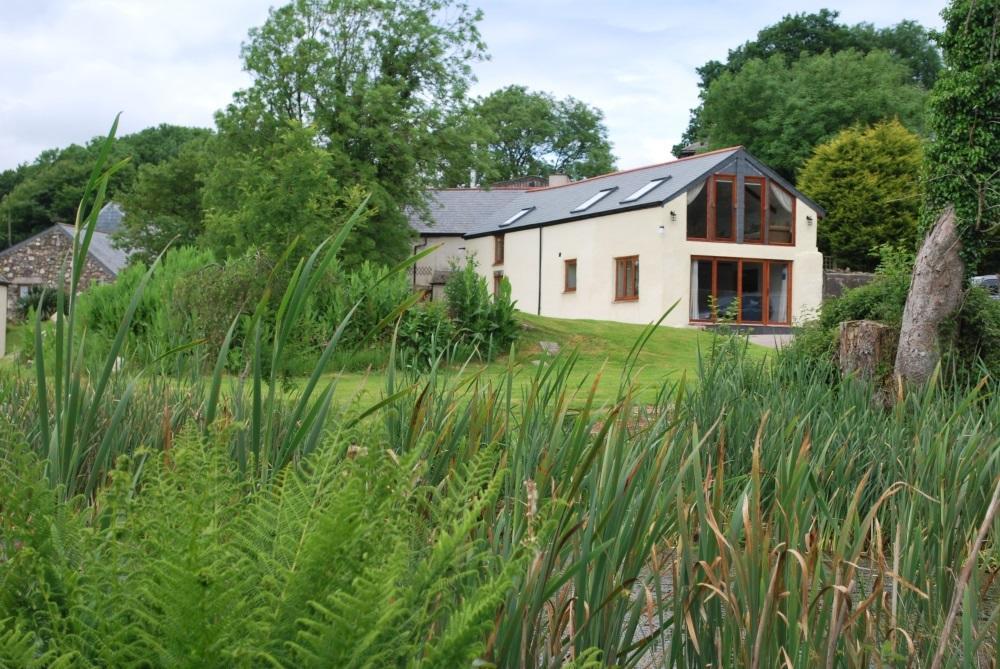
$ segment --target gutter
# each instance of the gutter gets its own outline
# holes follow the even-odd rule
[[[538,229],[538,260],[537,283],[538,287],[537,296],[537,315],[541,316],[542,278],[542,229],[541,225]]]

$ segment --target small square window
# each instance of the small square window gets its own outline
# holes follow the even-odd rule
[[[571,259],[564,262],[564,293],[576,292],[577,286],[577,259]]]

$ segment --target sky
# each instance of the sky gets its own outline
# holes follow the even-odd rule
[[[250,84],[238,55],[249,28],[263,23],[276,0],[0,0],[0,171],[34,159],[41,150],[78,143],[107,132],[115,113],[122,111],[119,135],[162,123],[211,127],[214,112],[229,102],[233,92]],[[758,30],[790,12],[813,11],[826,7],[840,11],[843,23],[871,22],[880,27],[910,18],[935,29],[943,27],[939,14],[945,0],[798,0],[793,9],[782,1],[572,0],[466,0],[485,11],[480,28],[492,58],[473,65],[478,80],[472,90],[478,96],[512,83],[579,99],[602,109],[620,169],[670,160],[670,150],[686,127],[690,109],[697,104],[697,67],[710,59],[725,59],[727,50],[753,38]]]

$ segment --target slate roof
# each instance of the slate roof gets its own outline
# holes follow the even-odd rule
[[[431,209],[434,225],[423,222],[411,223],[419,234],[459,234],[470,238],[560,223],[655,206],[661,206],[709,175],[734,165],[738,156],[746,160],[753,171],[768,176],[814,208],[820,216],[826,214],[821,208],[777,174],[738,146],[682,158],[660,164],[612,173],[559,186],[514,191],[506,190],[485,191],[472,189],[457,189],[434,191]],[[613,189],[611,193],[584,211],[572,211],[603,189]],[[650,182],[662,178],[666,180],[639,198],[628,202],[624,200]],[[501,227],[503,223],[525,208],[530,210],[511,224]]]
[[[89,254],[115,276],[128,265],[128,254],[113,246],[111,235],[105,232],[94,230],[89,249]],[[57,224],[60,229],[71,238],[74,236],[75,226],[63,224]]]
[[[525,190],[509,189],[484,190],[480,189],[444,189],[431,191],[428,202],[432,222],[422,220],[418,212],[412,210],[407,213],[411,226],[421,235],[464,235],[483,230],[496,216],[498,211],[504,210],[507,205],[522,194]]]
[[[124,211],[121,206],[114,202],[107,202],[97,216],[96,231],[107,233],[113,233],[117,231],[121,228],[124,215]]]

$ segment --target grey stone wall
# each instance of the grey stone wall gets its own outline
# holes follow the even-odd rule
[[[859,272],[831,271],[824,271],[823,294],[823,298],[826,299],[834,297],[839,297],[845,290],[867,284],[873,280],[875,275],[873,273]]]
[[[56,286],[62,265],[66,262],[66,274],[70,271],[69,265],[72,248],[72,239],[57,228],[53,228],[10,249],[0,255],[0,274],[10,282],[7,293],[8,306],[10,310],[10,317],[14,317],[13,309],[23,289],[35,285]],[[110,282],[115,277],[93,258],[88,258],[81,279],[81,288],[85,288],[95,282]]]

